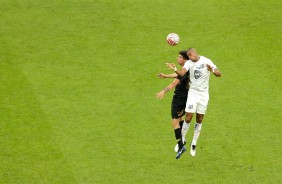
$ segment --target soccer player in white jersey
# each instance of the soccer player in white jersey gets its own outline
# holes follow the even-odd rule
[[[183,136],[187,133],[194,113],[196,113],[196,123],[194,127],[194,133],[192,142],[190,146],[190,154],[195,157],[196,151],[196,145],[201,131],[203,118],[207,109],[209,98],[209,85],[210,73],[213,73],[217,77],[221,77],[221,72],[217,68],[215,64],[209,59],[203,56],[198,55],[196,50],[194,48],[190,48],[187,50],[187,54],[190,59],[184,65],[181,70],[178,70],[175,65],[176,64],[170,63],[165,63],[169,68],[174,70],[177,75],[183,76],[189,69],[190,73],[190,77],[191,85],[188,94],[185,111],[186,111],[186,117],[184,122],[183,127],[187,127]]]

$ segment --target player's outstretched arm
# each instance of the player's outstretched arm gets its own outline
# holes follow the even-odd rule
[[[186,72],[187,72],[185,68],[183,68],[180,70],[178,70],[176,66],[174,65],[176,64],[170,63],[166,63],[166,66],[170,69],[174,70],[176,74],[180,76],[184,76]]]
[[[177,76],[177,74],[176,73],[168,74],[159,73],[158,75],[157,73],[157,76],[163,79],[166,78],[176,78]]]
[[[213,73],[216,77],[221,77],[221,73],[217,68],[213,68],[209,65],[207,65],[208,70]]]
[[[218,69],[214,69],[213,72],[213,74],[217,77],[221,77],[221,73]]]
[[[165,94],[166,93],[172,89],[176,87],[177,83],[178,85],[180,81],[178,80],[180,79],[173,79],[175,80],[171,83],[165,88],[158,93],[156,94],[156,98],[160,99],[164,99],[163,98]]]

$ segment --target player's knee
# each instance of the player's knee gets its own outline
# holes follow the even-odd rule
[[[203,116],[197,116],[196,119],[197,124],[198,123],[202,123],[203,119]]]
[[[202,123],[203,118],[197,118],[196,122],[197,120],[197,123]]]
[[[186,123],[190,123],[192,118],[190,116],[186,116],[185,121]]]
[[[185,121],[186,123],[190,123],[193,117],[193,114],[189,113],[186,113]]]

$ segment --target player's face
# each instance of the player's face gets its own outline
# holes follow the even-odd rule
[[[177,58],[178,63],[179,65],[183,65],[185,62],[184,57],[183,59],[182,55],[179,55]]]
[[[189,52],[187,53],[189,58],[189,59],[193,61],[194,62],[196,62],[198,58],[196,53],[194,52]]]

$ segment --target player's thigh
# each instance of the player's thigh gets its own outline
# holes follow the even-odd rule
[[[191,92],[191,94],[190,91],[188,94],[188,98],[187,99],[185,111],[189,113],[195,113],[197,108],[197,104],[198,98],[197,94]]]
[[[177,119],[182,117],[185,113],[185,103],[174,100],[173,102],[172,100],[171,111],[171,115],[172,119]]]
[[[199,101],[197,107],[197,112],[198,114],[202,114],[204,115],[206,113],[208,105],[209,99],[208,95],[206,96],[202,96]]]

